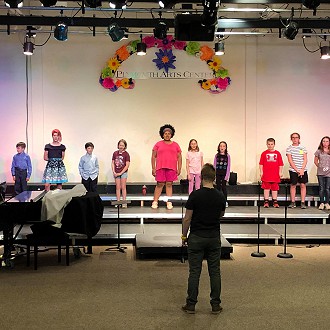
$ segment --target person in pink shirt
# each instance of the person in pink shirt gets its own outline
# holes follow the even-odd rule
[[[194,189],[200,189],[201,181],[201,169],[204,164],[203,161],[203,153],[199,151],[199,148],[197,140],[193,139],[192,138],[189,142],[188,151],[186,155],[186,165],[187,177],[189,181],[189,185],[188,189],[189,195]]]
[[[166,189],[166,197],[172,197],[172,189],[173,181],[176,181],[181,172],[182,164],[181,148],[177,143],[171,140],[175,133],[175,129],[172,125],[166,124],[160,127],[159,134],[163,140],[160,141],[155,144],[152,150],[151,164],[152,166],[152,174],[155,178],[157,182],[154,193],[154,199],[151,206],[154,210],[158,208],[158,201],[164,186]],[[167,209],[172,209],[173,207],[172,203],[168,200],[167,205]]]

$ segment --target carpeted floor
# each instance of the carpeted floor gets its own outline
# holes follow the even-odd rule
[[[181,311],[181,306],[185,301],[188,270],[188,264],[175,260],[162,259],[156,260],[135,260],[134,248],[129,245],[126,254],[118,252],[105,252],[105,247],[93,247],[94,255],[84,255],[79,259],[72,258],[70,267],[57,264],[56,251],[45,252],[40,254],[38,271],[25,267],[25,257],[16,258],[14,270],[0,268],[0,296],[1,306],[0,329],[171,329],[292,329],[330,329],[330,246],[289,246],[287,251],[293,254],[293,259],[279,259],[276,254],[283,251],[282,246],[262,246],[260,250],[267,254],[267,258],[254,258],[249,255],[256,250],[256,246],[234,245],[233,260],[221,260],[222,278],[222,305],[224,309],[220,315],[210,314],[208,274],[205,266],[201,277],[199,302],[196,307],[196,315],[188,315]]]

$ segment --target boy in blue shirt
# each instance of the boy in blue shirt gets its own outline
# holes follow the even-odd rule
[[[85,187],[88,192],[97,192],[97,186],[99,170],[99,166],[97,157],[93,154],[94,146],[92,142],[87,142],[85,145],[86,153],[85,155],[81,157],[78,168],[79,168],[79,172],[82,178],[82,183]]]
[[[18,194],[24,191],[27,191],[27,183],[30,179],[32,171],[32,167],[31,160],[29,155],[25,153],[26,144],[23,142],[18,142],[16,145],[17,153],[13,157],[11,168],[11,172],[15,185],[14,183],[15,194]]]

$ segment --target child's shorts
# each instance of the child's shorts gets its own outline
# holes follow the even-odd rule
[[[125,179],[126,178],[127,180],[128,175],[127,171],[122,174],[122,175],[115,177],[115,179]]]
[[[263,180],[261,188],[264,189],[268,190],[277,191],[279,190],[279,184],[274,182],[264,182]]]
[[[171,169],[167,169],[166,168],[162,169],[156,170],[156,177],[155,177],[157,182],[172,182],[177,180],[178,179],[177,174],[177,172]]]

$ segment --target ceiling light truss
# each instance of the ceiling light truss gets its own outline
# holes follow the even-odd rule
[[[42,26],[56,26],[60,18],[69,26],[76,27],[89,27],[93,26],[98,27],[109,27],[109,18],[93,17],[70,17],[51,16],[47,17],[43,16],[19,16],[9,15],[1,16],[0,14],[0,25],[27,26],[25,25]],[[278,29],[283,28],[283,23],[278,19],[268,19],[266,20],[258,19],[240,18],[232,19],[220,18],[217,25],[226,30],[235,29]],[[130,28],[138,27],[139,28],[154,28],[156,22],[152,19],[138,18],[117,18],[116,21],[119,26]],[[330,18],[321,18],[317,19],[294,19],[298,23],[300,29],[324,29],[328,30],[330,25]],[[165,22],[168,28],[174,28],[174,19],[162,18],[162,21]]]
[[[283,7],[283,1],[273,0],[223,0],[219,7],[212,6],[211,10],[217,10],[219,18],[216,20],[217,26],[225,30],[224,35],[247,34],[271,34],[282,29],[288,24],[284,23],[289,20],[292,9]],[[84,0],[85,5],[97,6],[101,3],[102,7],[95,8],[85,7],[86,13],[70,17],[79,7],[43,7],[39,1],[34,1],[30,4],[40,3],[40,6],[28,6],[20,9],[20,15],[4,6],[0,6],[0,31],[10,31],[10,26],[15,26],[15,30],[19,26],[31,25],[40,27],[39,29],[45,30],[47,26],[52,27],[56,26],[60,17],[56,12],[63,11],[65,15],[60,18],[68,27],[72,27],[69,33],[84,32],[84,28],[100,28],[95,34],[102,33],[108,28],[111,17],[105,17],[102,11],[119,12],[109,7],[109,1]],[[190,1],[192,9],[186,8],[181,3],[174,1],[175,6],[171,8],[157,8],[157,1],[138,0],[133,2],[131,6],[121,11],[116,20],[119,26],[129,29],[131,33],[142,32],[149,35],[155,27],[155,20],[152,13],[157,13],[162,16],[161,21],[165,23],[171,35],[174,30],[174,19],[177,14],[188,12],[202,15],[206,4],[205,0],[196,0]],[[296,4],[295,11],[299,12],[299,18],[293,18],[298,25],[300,34],[303,29],[313,29],[313,35],[316,30],[322,30],[322,36],[329,32],[330,22],[330,0],[325,0],[318,6],[317,17],[312,17],[313,9],[306,9],[302,4],[302,0],[293,0],[289,4]],[[150,4],[151,8],[143,8],[142,3]],[[74,1],[67,1],[67,6],[75,5]],[[88,11],[93,11],[93,17],[88,17]],[[46,4],[50,4],[52,0],[43,0]],[[271,8],[277,5],[283,8]],[[206,3],[214,3],[209,0]],[[235,5],[231,9],[230,4]]]

